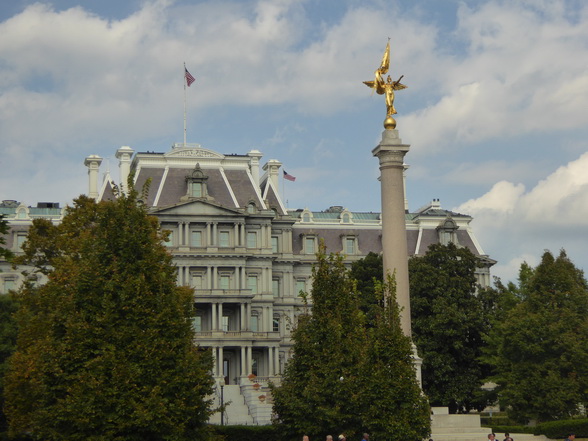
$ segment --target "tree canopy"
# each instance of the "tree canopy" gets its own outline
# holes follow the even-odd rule
[[[175,270],[162,241],[165,235],[140,201],[132,185],[128,193],[119,192],[115,201],[98,203],[84,196],[78,197],[58,227],[40,218],[33,222],[19,262],[47,275],[49,281],[41,287],[26,283],[18,294],[19,301],[17,350],[10,360],[6,381],[6,409],[12,434],[29,433],[36,439],[51,440],[195,440],[205,438],[205,424],[210,414],[210,402],[207,398],[212,393],[211,354],[195,347],[191,322],[193,302],[191,289],[176,286]]]
[[[302,432],[317,437],[323,437],[328,434],[345,433],[349,436],[367,430],[374,440],[396,439],[419,440],[427,436],[430,430],[430,417],[428,403],[422,395],[416,379],[412,359],[411,341],[401,333],[397,304],[392,300],[384,303],[385,290],[393,289],[390,285],[378,287],[374,294],[378,301],[372,306],[373,318],[369,327],[365,313],[360,309],[361,301],[354,281],[339,255],[327,254],[321,245],[313,271],[312,314],[308,311],[300,316],[293,334],[293,356],[286,367],[281,386],[273,388],[274,408],[285,439],[296,439]]]
[[[488,330],[488,317],[482,300],[477,294],[477,284],[475,273],[479,261],[469,249],[458,247],[452,243],[447,245],[433,244],[424,256],[410,258],[409,265],[412,329],[414,341],[423,360],[422,371],[423,388],[433,405],[448,406],[451,412],[468,411],[472,408],[483,408],[486,404],[480,394],[480,388],[489,372],[488,367],[479,361],[484,343],[482,335]]]
[[[540,263],[535,269],[524,263],[521,268],[516,294],[519,300],[491,330],[488,340],[490,344],[488,360],[493,364],[495,371],[493,379],[498,385],[499,398],[502,405],[513,419],[523,422],[531,420],[541,421],[566,418],[577,414],[579,404],[588,404],[588,322],[588,285],[582,271],[576,268],[563,250],[556,259],[548,250],[543,255]]]

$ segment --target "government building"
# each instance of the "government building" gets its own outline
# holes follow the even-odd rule
[[[193,323],[198,344],[212,350],[215,360],[213,374],[217,382],[217,400],[230,401],[222,420],[226,424],[268,424],[271,418],[271,398],[267,386],[270,381],[278,384],[292,347],[290,332],[305,307],[299,293],[303,291],[311,294],[311,276],[320,240],[324,241],[328,251],[341,253],[349,265],[370,252],[381,253],[381,218],[379,212],[356,212],[338,204],[317,212],[305,208],[287,209],[280,195],[279,179],[284,173],[278,160],[262,161],[262,154],[255,149],[244,154],[221,154],[194,144],[174,144],[168,152],[136,152],[129,147],[121,147],[115,154],[119,162],[121,183],[133,172],[136,189],[150,182],[146,203],[151,212],[170,233],[166,244],[177,267],[177,284],[194,287],[196,312]],[[405,213],[409,257],[423,255],[431,244],[451,242],[470,249],[484,264],[476,273],[481,286],[490,285],[490,268],[495,262],[484,253],[470,227],[472,217],[442,209],[439,200],[434,200],[419,210]],[[6,239],[8,248],[18,253],[33,219],[43,217],[59,224],[64,214],[64,208],[55,203],[39,203],[36,207],[26,206],[16,201],[6,200],[0,204],[0,212],[9,222],[11,229]],[[100,178],[101,157],[93,155],[85,159],[89,180],[87,194],[97,200],[114,199],[113,182],[108,173]],[[22,281],[19,271],[0,261],[0,294],[16,289]],[[221,416],[216,414],[211,422],[221,422]]]

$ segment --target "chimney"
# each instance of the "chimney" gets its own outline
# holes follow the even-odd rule
[[[259,168],[260,158],[264,155],[258,150],[254,149],[247,153],[250,158],[250,168],[253,179],[258,188],[260,183],[259,180]]]
[[[282,164],[279,160],[271,159],[263,166],[263,170],[268,173],[268,177],[272,182],[277,191],[279,191],[279,179],[278,181],[279,174],[279,170]]]
[[[99,195],[98,190],[98,174],[100,165],[103,159],[97,155],[90,155],[85,159],[84,166],[88,167],[89,187],[88,196],[91,198],[98,199]]]
[[[131,160],[134,150],[128,146],[121,146],[117,151],[115,157],[119,159],[120,181],[120,187],[126,194],[127,190],[127,182],[130,171]]]

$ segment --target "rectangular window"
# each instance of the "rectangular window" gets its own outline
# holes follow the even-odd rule
[[[252,360],[252,374],[256,376],[259,374],[258,368],[259,364],[259,360],[258,357],[253,357]]]
[[[355,254],[355,238],[346,238],[345,247],[346,245],[346,254]]]
[[[230,317],[228,316],[223,315],[222,320],[222,331],[225,332],[229,331],[230,327]]]
[[[196,290],[204,289],[203,288],[203,277],[200,275],[192,275],[192,287]]]
[[[297,280],[296,281],[296,295],[299,295],[300,291],[306,292],[306,285],[305,280],[299,279]]]
[[[252,315],[250,320],[251,330],[253,332],[258,332],[258,316],[256,315]]]
[[[200,231],[192,231],[191,236],[191,245],[194,247],[201,247],[203,246],[202,239],[202,232]]]
[[[228,231],[223,231],[219,232],[219,246],[222,247],[229,247],[230,245],[230,235]]]
[[[247,279],[247,288],[252,291],[250,292],[255,295],[258,294],[258,279],[256,275],[249,275]]]
[[[22,233],[18,233],[16,239],[16,243],[17,249],[18,251],[22,251],[22,247],[27,238],[26,234]]]
[[[273,279],[272,282],[272,286],[273,296],[275,297],[279,297],[280,295],[280,283],[279,279]]]
[[[219,288],[225,290],[231,289],[230,288],[230,276],[228,275],[220,275],[219,282]]]
[[[272,324],[272,328],[273,332],[280,332],[280,321],[279,317],[274,317],[273,320]]]
[[[279,244],[278,237],[276,236],[272,236],[271,239],[272,252],[274,253],[278,253],[279,251]]]
[[[174,232],[168,230],[167,233],[168,233],[168,237],[167,239],[164,243],[164,245],[168,247],[172,247],[174,242]]]
[[[191,185],[192,192],[191,196],[194,197],[202,197],[202,183],[198,182],[193,182]]]
[[[255,232],[248,232],[247,235],[247,248],[257,248],[257,233]]]
[[[1,285],[0,288],[4,288],[2,290],[3,294],[8,294],[9,292],[10,291],[15,289],[16,283],[15,279],[9,278],[7,278],[3,280],[3,287]]]
[[[198,315],[193,318],[193,327],[195,332],[202,332],[202,316],[201,316]]]
[[[313,237],[308,237],[306,238],[305,239],[305,250],[306,254],[313,254],[316,252],[315,249],[315,238]]]

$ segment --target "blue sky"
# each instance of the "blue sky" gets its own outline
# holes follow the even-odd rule
[[[240,153],[259,148],[265,160],[278,159],[298,181],[286,184],[285,193],[289,208],[323,209],[340,204],[353,211],[380,211],[378,165],[370,152],[380,139],[385,111],[383,97],[373,94],[361,81],[372,79],[389,36],[391,40],[391,74],[409,87],[396,95],[398,129],[404,142],[412,145],[408,156],[407,194],[412,211],[438,197],[444,207],[475,216],[473,227],[486,253],[499,261],[493,273],[510,281],[523,260],[535,265],[544,249],[565,249],[578,266],[588,269],[588,3],[580,0],[396,1],[313,0],[233,1],[44,1],[10,0],[0,2],[0,199],[16,199],[32,206],[39,201],[69,202],[88,188],[84,157],[97,153],[116,171],[115,149],[125,144],[139,151],[167,151],[172,143],[183,141],[183,62],[197,79],[188,92],[188,141],[222,153]]]

